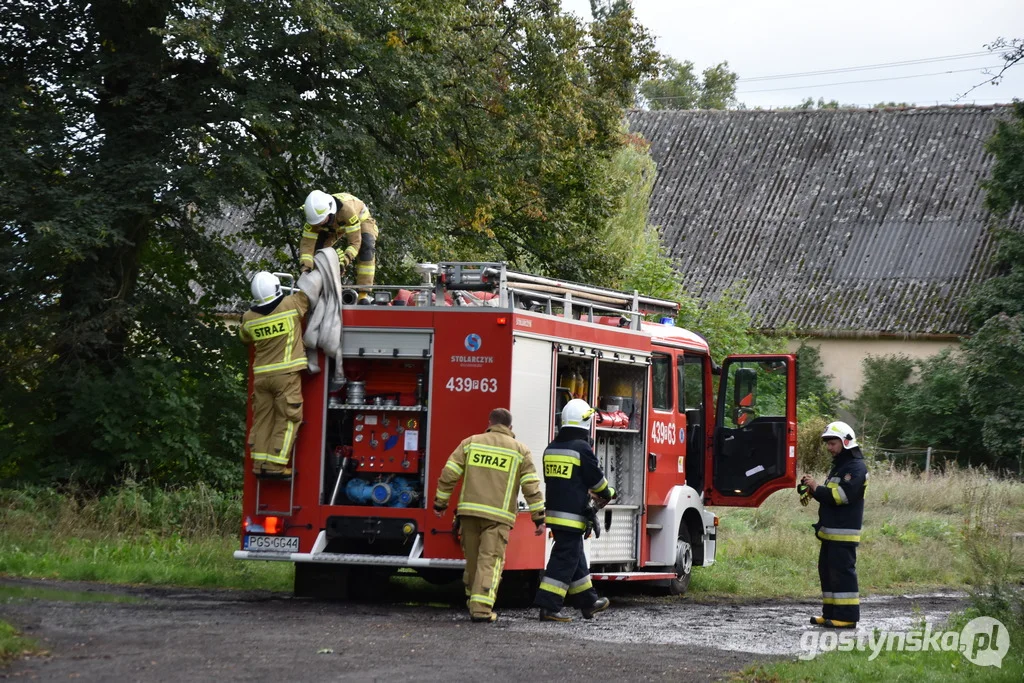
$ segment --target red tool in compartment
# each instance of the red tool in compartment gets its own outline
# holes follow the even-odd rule
[[[366,411],[358,413],[354,420],[352,446],[352,457],[358,464],[358,472],[403,473],[410,474],[419,473],[420,461],[418,419],[410,417],[408,412],[387,411],[387,407],[368,406]]]
[[[597,411],[598,422],[598,426],[604,428],[625,429],[629,428],[629,418],[622,410],[612,411],[601,411]]]

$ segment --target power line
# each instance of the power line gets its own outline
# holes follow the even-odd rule
[[[851,67],[844,67],[814,71],[792,73],[766,76],[740,77],[737,81],[746,83],[770,80],[785,79],[869,70],[872,70],[955,60],[975,58],[983,56],[1006,54],[1008,50],[994,52],[984,51],[910,60]]]
[[[757,93],[829,87],[829,86],[855,84],[927,77],[967,72],[977,72],[983,69],[993,68],[997,68],[1002,65],[990,66],[930,73],[893,77],[826,83],[810,84],[778,88],[741,91],[737,91],[735,95],[741,95]],[[674,99],[672,98],[655,98],[658,99]]]

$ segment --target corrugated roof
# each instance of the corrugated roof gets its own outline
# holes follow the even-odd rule
[[[694,296],[712,300],[739,280],[748,281],[747,305],[758,327],[769,330],[787,327],[814,334],[919,335],[964,334],[968,323],[961,304],[971,285],[989,276],[993,248],[980,182],[987,177],[993,160],[983,148],[1005,106],[914,109],[786,111],[637,111],[629,113],[630,128],[648,140],[658,170],[650,207],[649,222],[662,228],[663,242],[680,267],[684,285]]]

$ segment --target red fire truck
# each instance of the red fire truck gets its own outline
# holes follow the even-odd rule
[[[464,562],[449,512],[440,520],[431,511],[437,482],[448,456],[465,436],[484,431],[491,408],[509,407],[516,437],[530,448],[539,472],[543,450],[557,431],[561,407],[572,397],[584,398],[600,411],[592,433],[595,453],[618,497],[599,514],[601,536],[592,535],[585,543],[594,581],[648,581],[676,595],[687,590],[693,565],[710,566],[715,560],[718,518],[707,505],[757,507],[772,492],[796,485],[796,358],[792,355],[730,355],[720,367],[713,362],[703,337],[675,326],[676,302],[511,271],[499,262],[422,264],[423,286],[400,292],[377,286],[378,306],[342,306],[344,386],[332,386],[333,362],[321,357],[322,374],[304,376],[304,422],[296,440],[291,480],[257,479],[246,456],[240,559],[294,562],[296,596],[342,597],[396,571],[415,572],[436,583],[459,578]],[[520,516],[510,535],[504,582],[535,581],[543,570],[551,541],[536,535],[522,499]]]

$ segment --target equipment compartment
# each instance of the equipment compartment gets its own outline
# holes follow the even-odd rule
[[[323,504],[389,507],[424,507],[425,474],[423,470],[426,443],[427,361],[418,359],[353,358],[345,360],[346,385],[329,393],[326,429],[322,500]]]

